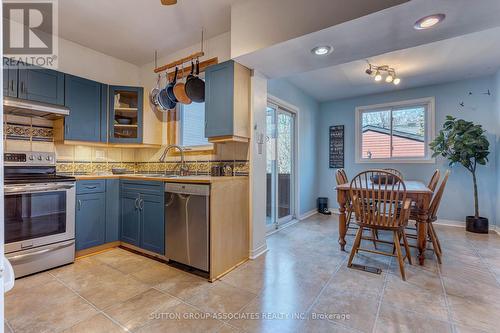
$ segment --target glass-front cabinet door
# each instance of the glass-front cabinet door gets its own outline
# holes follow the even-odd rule
[[[109,142],[126,143],[142,143],[143,119],[143,88],[139,87],[114,86],[110,86],[109,91],[109,106],[110,112],[108,122],[109,120]]]

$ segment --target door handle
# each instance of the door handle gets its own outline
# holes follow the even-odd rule
[[[25,86],[24,81],[21,81],[20,87],[21,93],[25,93]]]
[[[79,198],[77,202],[78,208],[78,210],[81,210],[81,207],[82,203],[80,199]]]
[[[14,80],[11,80],[10,83],[10,91],[12,91],[13,93],[14,89]]]

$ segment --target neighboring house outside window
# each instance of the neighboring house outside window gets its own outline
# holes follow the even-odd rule
[[[434,98],[424,98],[422,99],[375,105],[360,107],[356,108],[356,163],[387,162],[433,162],[428,144],[434,137]]]

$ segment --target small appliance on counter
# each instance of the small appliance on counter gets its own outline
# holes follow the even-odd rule
[[[75,177],[56,175],[55,153],[41,152],[6,152],[4,156],[4,207],[5,255],[12,265],[16,277],[20,277],[69,263],[74,262],[75,248]]]

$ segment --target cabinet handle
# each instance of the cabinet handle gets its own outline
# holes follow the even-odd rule
[[[10,85],[10,91],[13,92],[14,90],[14,80],[11,80]]]
[[[142,199],[140,199],[139,204],[139,209],[142,210],[143,210],[144,206],[144,200]]]
[[[81,203],[82,205],[80,198],[77,202],[78,210],[81,210]]]
[[[65,127],[65,133],[68,134],[69,132],[69,124],[66,124]]]
[[[139,208],[138,204],[139,198],[136,198],[135,200],[135,204],[134,205],[137,210]]]
[[[21,93],[25,93],[25,86],[24,81],[21,81],[21,83],[20,87]]]
[[[89,185],[85,186],[85,188],[90,189],[94,189],[98,187],[96,186],[87,186]]]

